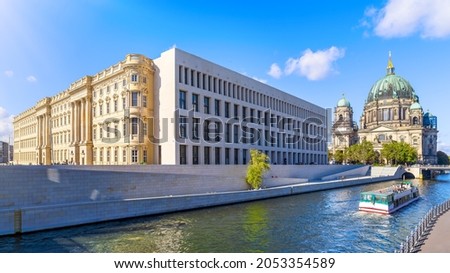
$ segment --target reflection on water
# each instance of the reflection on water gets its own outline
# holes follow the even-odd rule
[[[393,252],[432,206],[440,203],[450,198],[450,183],[439,181],[417,181],[422,198],[392,215],[382,215],[358,212],[359,193],[392,185],[394,181],[312,193],[226,206],[163,215],[110,222],[16,236],[0,237],[0,252],[228,252]]]

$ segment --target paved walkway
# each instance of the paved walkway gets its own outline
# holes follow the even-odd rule
[[[420,247],[420,250],[417,252],[426,253],[450,253],[450,211],[448,211],[442,215],[438,218],[424,242]]]

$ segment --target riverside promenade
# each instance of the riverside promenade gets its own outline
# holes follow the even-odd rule
[[[432,228],[418,251],[420,253],[450,253],[450,211],[448,211],[442,215],[437,219]]]

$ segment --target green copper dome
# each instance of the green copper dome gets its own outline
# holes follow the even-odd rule
[[[350,102],[344,97],[343,97],[338,101],[337,106],[340,107],[350,107]]]
[[[389,99],[403,99],[401,98],[407,99],[416,100],[417,97],[413,88],[408,81],[401,77],[395,74],[395,69],[392,63],[391,56],[389,53],[389,59],[387,69],[387,75],[376,82],[372,87],[368,95],[367,103],[378,100]]]
[[[415,102],[410,106],[410,110],[420,110],[422,109],[421,105],[417,102]]]

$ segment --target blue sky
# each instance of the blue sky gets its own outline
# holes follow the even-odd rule
[[[419,96],[422,107],[438,116],[439,148],[450,154],[450,120],[449,113],[450,93],[450,1],[434,0],[390,0],[386,1],[362,0],[336,1],[332,0],[278,1],[133,1],[81,0],[77,1],[21,0],[0,0],[0,134],[0,139],[7,140],[12,133],[11,117],[33,106],[40,98],[54,95],[64,90],[74,81],[86,75],[91,75],[120,61],[129,53],[140,53],[152,58],[158,58],[160,53],[174,46],[273,86],[324,107],[334,107],[343,93],[352,104],[358,124],[366,97],[373,83],[384,75],[390,50],[397,74],[409,80]]]

